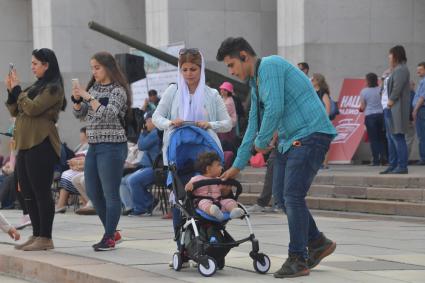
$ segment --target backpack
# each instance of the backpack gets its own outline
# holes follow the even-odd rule
[[[331,108],[329,116],[329,118],[331,121],[335,119],[338,114],[340,114],[337,102],[332,99],[330,99],[331,104]]]
[[[337,102],[333,100],[330,96],[331,95],[327,95],[329,96],[331,109],[330,108],[329,118],[331,121],[335,119],[336,115],[340,114]],[[323,104],[323,100],[322,99],[324,94],[325,94],[322,90],[318,90],[317,93],[319,97]]]

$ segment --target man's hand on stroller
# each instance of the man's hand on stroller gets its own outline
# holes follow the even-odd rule
[[[204,121],[198,121],[197,123],[196,121],[196,126],[206,130],[207,129],[211,127],[209,123],[210,122]]]
[[[232,192],[232,186],[226,185],[222,185],[221,187],[220,185],[221,192],[221,196],[224,197],[228,197]]]
[[[239,174],[240,170],[238,168],[232,167],[231,167],[223,173],[220,177],[223,181],[230,179],[234,179],[234,177],[235,177]]]

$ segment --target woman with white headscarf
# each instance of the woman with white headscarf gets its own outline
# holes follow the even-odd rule
[[[216,132],[229,132],[232,128],[232,122],[225,105],[217,90],[208,87],[205,83],[205,65],[202,55],[198,49],[181,49],[179,53],[178,68],[178,85],[172,84],[165,90],[157,107],[153,115],[152,121],[157,128],[164,131],[163,142],[163,157],[164,165],[168,165],[167,151],[171,134],[174,129],[183,125],[183,122],[188,121],[195,122],[195,125],[206,130],[221,149],[221,144]],[[177,208],[172,208],[173,220],[173,225],[175,230],[181,219],[180,213]],[[170,200],[173,201],[174,197],[170,195]]]
[[[194,48],[188,49],[185,48],[180,50],[179,54],[178,69],[178,84],[170,85],[164,92],[153,116],[153,123],[159,130],[164,130],[163,147],[163,152],[164,164],[168,166],[168,162],[166,154],[171,133],[174,128],[182,126],[184,121],[188,121],[195,122],[196,126],[206,129],[221,149],[221,145],[219,139],[216,133],[227,132],[232,129],[232,122],[225,105],[217,90],[208,87],[205,83],[205,65],[202,55],[199,50]]]

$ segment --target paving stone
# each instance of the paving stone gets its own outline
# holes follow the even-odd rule
[[[373,261],[359,261],[337,262],[326,262],[322,263],[323,265],[335,267],[353,271],[371,271],[394,270],[425,270],[425,268],[422,266],[395,262],[382,260],[375,260]]]

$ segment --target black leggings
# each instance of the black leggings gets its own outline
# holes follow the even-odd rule
[[[54,166],[59,159],[47,137],[42,143],[27,150],[19,150],[17,158],[17,165],[18,179],[23,197],[31,219],[33,230],[33,236],[51,238],[52,234],[52,228],[54,216],[54,203],[52,195],[51,188],[53,177]]]

